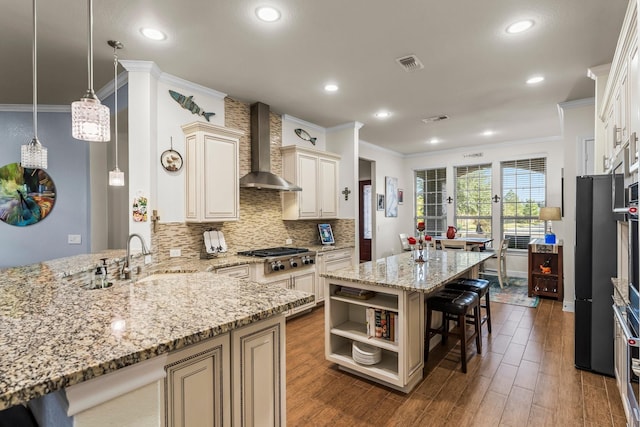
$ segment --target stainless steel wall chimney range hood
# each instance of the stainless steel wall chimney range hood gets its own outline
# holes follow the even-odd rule
[[[251,172],[240,179],[240,187],[248,188],[269,189],[284,191],[301,191],[301,188],[272,173],[271,174],[270,153],[270,130],[269,105],[260,102],[256,102],[250,106],[251,142]]]

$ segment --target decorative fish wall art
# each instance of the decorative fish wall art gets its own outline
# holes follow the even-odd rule
[[[169,90],[170,95],[179,105],[188,110],[197,115],[202,116],[208,121],[210,121],[209,118],[216,114],[213,112],[206,112],[199,107],[192,99],[193,95],[187,97],[179,93],[172,90]]]

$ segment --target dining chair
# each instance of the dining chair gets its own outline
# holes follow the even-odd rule
[[[440,242],[442,249],[461,249],[466,251],[469,250],[465,241],[464,240],[446,239],[441,239]]]
[[[507,249],[509,245],[509,240],[510,239],[506,238],[502,240],[500,246],[497,253],[497,263],[498,279],[500,287],[504,288],[504,284],[509,285],[508,280],[506,260]]]

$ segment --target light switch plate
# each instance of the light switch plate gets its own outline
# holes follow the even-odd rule
[[[287,240],[286,238],[285,244],[289,245],[292,244],[292,239],[288,238]]]
[[[68,237],[68,244],[81,244],[82,242],[81,235],[79,234],[69,234]]]
[[[170,253],[169,256],[172,257],[180,257],[181,255],[181,249],[170,249]]]

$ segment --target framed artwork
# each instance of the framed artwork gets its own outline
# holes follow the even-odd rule
[[[43,220],[53,209],[56,199],[56,188],[54,182],[45,170],[24,168],[17,162],[0,167],[0,220],[10,225],[17,226],[28,226]]]
[[[398,189],[398,205],[399,205],[403,204],[403,189]]]
[[[377,210],[379,211],[383,211],[385,208],[385,195],[383,194],[377,194]]]
[[[397,178],[393,177],[385,177],[385,186],[386,190],[385,199],[385,217],[397,217],[398,212],[398,182]]]

